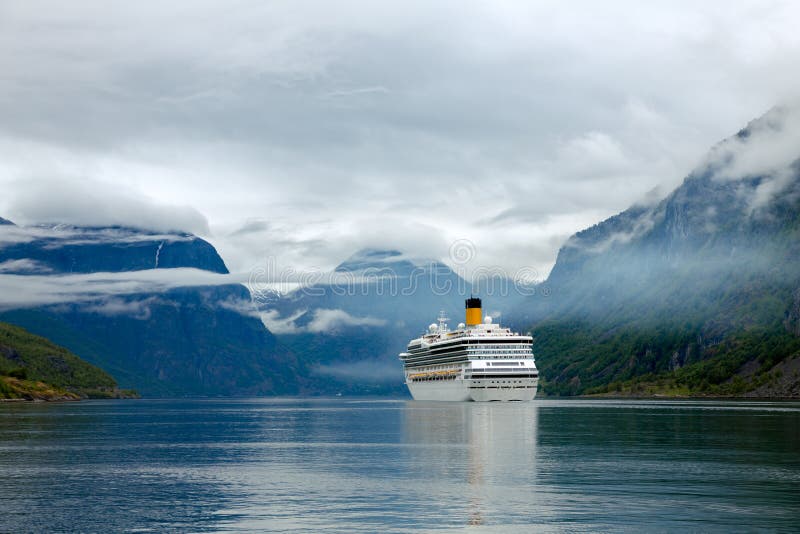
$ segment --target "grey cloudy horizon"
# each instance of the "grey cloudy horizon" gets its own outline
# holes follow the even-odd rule
[[[546,276],[559,248],[570,235],[624,209],[648,195],[665,195],[701,162],[710,148],[777,104],[798,99],[800,85],[795,66],[800,64],[800,5],[790,2],[437,2],[212,2],[204,0],[147,4],[88,1],[69,6],[49,1],[4,2],[0,7],[0,189],[0,215],[22,224],[45,223],[146,225],[157,230],[180,228],[209,238],[233,272],[243,272],[272,257],[283,266],[329,268],[364,247],[398,249],[414,256],[446,259],[450,243],[465,238],[476,244],[475,263],[513,270],[530,265]]]

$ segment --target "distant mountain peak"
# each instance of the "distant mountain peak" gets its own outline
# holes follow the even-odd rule
[[[779,105],[773,107],[763,115],[752,120],[733,137],[740,139],[748,139],[754,131],[763,130],[767,130],[778,131],[782,129],[787,119],[791,117],[792,113],[796,111],[794,107],[785,105]]]
[[[381,269],[390,268],[396,271],[405,271],[418,267],[425,267],[437,262],[432,259],[425,259],[406,254],[396,249],[386,249],[366,248],[358,251],[346,259],[335,268],[335,272],[350,272],[361,271],[365,269]]]
[[[360,259],[378,261],[382,261],[391,258],[396,259],[404,254],[401,251],[393,249],[384,249],[366,248],[358,251],[352,255],[349,259]]]
[[[0,217],[0,225],[16,225],[11,221]]]

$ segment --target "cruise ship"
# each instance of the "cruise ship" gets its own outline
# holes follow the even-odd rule
[[[447,401],[531,401],[535,396],[538,385],[538,371],[535,365],[532,349],[532,337],[518,334],[493,322],[490,316],[482,317],[481,299],[472,297],[465,301],[466,321],[453,330],[449,330],[444,313],[440,314],[438,322],[430,325],[427,333],[409,343],[406,352],[399,354],[404,365],[405,381],[414,400]]]

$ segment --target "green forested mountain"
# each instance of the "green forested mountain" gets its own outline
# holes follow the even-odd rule
[[[800,396],[800,163],[800,145],[793,146],[785,138],[797,135],[798,113],[795,109],[776,108],[712,150],[705,163],[684,180],[680,187],[656,204],[635,206],[567,240],[545,285],[550,296],[532,299],[516,310],[516,326],[533,331],[546,394],[695,394],[785,396]]]
[[[49,400],[94,397],[106,398],[126,395],[131,396],[132,392],[120,392],[114,379],[102,370],[82,360],[64,348],[56,345],[44,338],[32,334],[21,328],[0,322],[0,398],[11,399],[20,398]]]

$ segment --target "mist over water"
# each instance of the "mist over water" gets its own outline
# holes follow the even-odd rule
[[[717,531],[795,528],[800,509],[800,402],[537,401],[524,404],[432,403],[397,400],[257,399],[250,400],[110,401],[52,405],[1,405],[0,415],[0,531],[129,531],[134,530],[395,532],[441,530],[512,533],[533,525],[542,530],[602,530]]]

